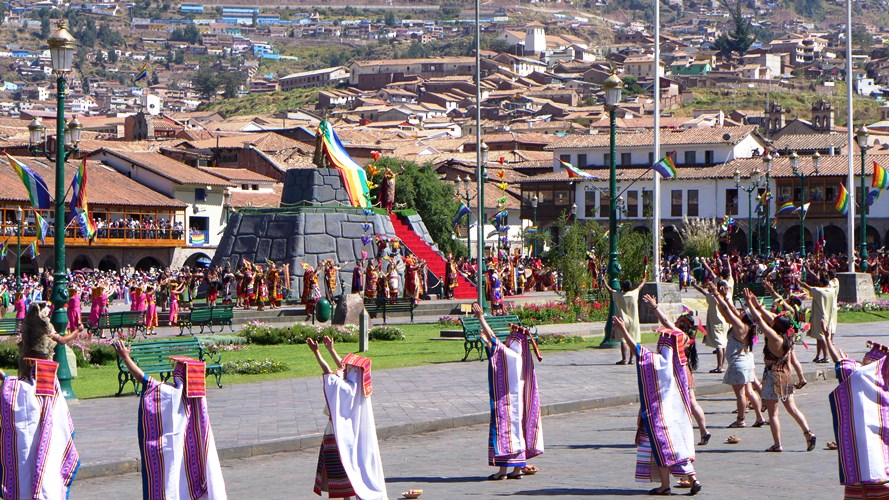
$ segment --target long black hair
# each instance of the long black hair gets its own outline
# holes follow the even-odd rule
[[[697,330],[693,320],[690,316],[683,314],[676,320],[676,326],[686,334],[689,338],[688,342],[686,342],[685,353],[688,365],[692,371],[696,371],[698,367],[698,356],[695,339],[696,338]]]

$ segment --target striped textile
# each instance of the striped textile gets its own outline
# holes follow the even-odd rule
[[[56,374],[59,363],[49,360],[34,358],[25,358],[33,363],[33,378],[35,382],[35,391],[38,396],[53,396],[55,392]]]
[[[648,350],[641,344],[637,344],[637,370],[641,407],[639,432],[647,436],[651,455],[655,465],[678,470],[692,468],[691,463],[695,461],[694,439],[689,402],[687,375],[686,370],[679,360],[675,335],[663,335],[657,353]],[[646,465],[643,459],[637,457],[637,479],[645,473]],[[658,480],[655,473],[648,478],[653,481]],[[640,448],[637,453],[644,455],[646,449]],[[654,469],[649,463],[647,467],[650,474]],[[637,445],[645,439],[637,438]]]
[[[365,397],[371,396],[373,392],[371,373],[371,365],[372,363],[370,359],[353,353],[348,353],[343,359],[343,364],[353,366],[361,370],[363,391]]]
[[[319,454],[315,479],[314,492],[320,496],[324,492],[328,493],[329,498],[342,498],[356,496],[342,463],[337,446],[336,439],[333,434],[324,434]]]
[[[515,325],[512,332],[505,342],[507,347],[514,350],[519,349],[522,356],[523,403],[522,426],[524,433],[526,452],[526,460],[544,453],[544,445],[538,385],[532,353],[539,359],[541,359],[538,346],[531,335],[529,329]]]
[[[885,357],[878,361],[863,366],[849,359],[840,360],[836,366],[836,373],[840,383],[829,396],[836,440],[838,447],[838,456],[840,483],[849,486],[861,484],[881,484],[889,482],[889,407],[889,391],[886,386],[889,381],[889,363]]]
[[[844,500],[866,500],[889,499],[889,484],[867,484],[865,485],[846,485],[844,493]]]
[[[523,426],[525,411],[524,407],[523,360],[521,353],[492,337],[492,347],[488,350],[489,362],[489,387],[491,414],[488,448],[489,466],[525,466],[527,458],[526,430]]]
[[[51,209],[51,201],[49,191],[46,183],[39,175],[26,165],[18,161],[8,154],[6,154],[8,161],[22,182],[26,190],[29,201],[34,209]]]

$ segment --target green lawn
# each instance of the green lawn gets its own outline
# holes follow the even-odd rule
[[[857,312],[848,311],[839,313],[838,320],[839,323],[863,323],[889,320],[889,311]]]
[[[399,325],[407,338],[403,341],[375,341],[371,343],[370,350],[364,354],[373,359],[373,369],[377,370],[454,362],[459,362],[464,356],[463,340],[438,340],[441,325],[435,324],[418,325]],[[286,372],[252,375],[223,375],[223,384],[228,385],[291,378],[320,376],[320,369],[306,345],[250,345],[240,350],[222,352],[223,362],[250,358],[257,359],[270,359],[284,362],[290,367]],[[117,392],[117,365],[113,364],[78,369],[78,377],[74,382],[74,390],[79,398],[90,398],[112,396]],[[543,353],[594,348],[601,342],[601,335],[573,343],[540,346]],[[337,351],[342,355],[358,350],[357,342],[337,344]],[[647,343],[654,343],[656,334],[645,334],[643,340]],[[124,394],[133,394],[130,385]],[[471,353],[470,360],[477,359]]]

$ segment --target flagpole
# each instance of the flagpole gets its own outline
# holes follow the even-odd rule
[[[847,190],[850,201],[847,213],[847,251],[849,267],[848,272],[856,272],[855,263],[855,204],[853,150],[853,91],[852,38],[852,9],[851,0],[846,0],[846,72],[847,94]]]
[[[654,0],[654,56],[655,60],[654,111],[653,137],[654,147],[654,161],[660,161],[660,77],[659,73],[660,61],[660,0]],[[653,176],[652,195],[653,217],[652,232],[652,261],[654,281],[659,282],[661,273],[660,264],[660,238],[661,234],[660,227],[661,222],[660,201],[660,176],[655,172]]]

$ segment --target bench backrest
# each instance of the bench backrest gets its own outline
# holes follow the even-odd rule
[[[203,349],[201,342],[196,338],[165,341],[137,342],[130,345],[131,356],[138,366],[169,365],[172,369],[172,363],[169,356],[188,356],[196,359],[200,359]]]
[[[211,308],[211,313],[212,319],[219,320],[227,320],[233,318],[233,314],[234,306],[221,306]]]
[[[195,308],[190,311],[189,318],[192,322],[196,322],[209,321],[212,317],[213,312],[211,308]]]
[[[515,315],[508,315],[504,316],[486,316],[485,318],[488,324],[495,332],[495,334],[501,335],[509,333],[509,324],[520,324],[519,318]],[[460,318],[464,331],[468,333],[476,333],[480,330],[481,326],[479,319],[474,317],[464,317]]]
[[[5,318],[0,320],[0,335],[15,335],[18,331],[21,320],[13,318]]]

